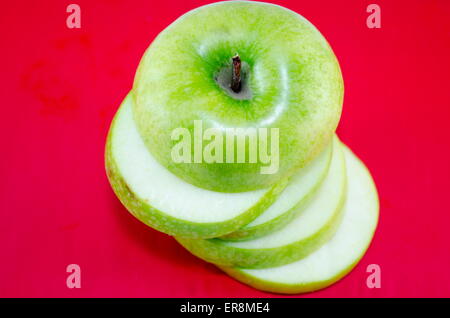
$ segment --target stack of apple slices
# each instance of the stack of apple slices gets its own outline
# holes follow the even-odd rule
[[[240,281],[262,290],[283,293],[296,293],[312,291],[328,286],[342,277],[352,269],[363,255],[371,240],[378,220],[378,199],[376,189],[369,172],[361,161],[335,136],[330,144],[311,162],[297,174],[266,189],[236,193],[215,192],[197,187],[177,177],[157,161],[148,150],[137,129],[133,115],[133,97],[131,92],[121,106],[112,123],[106,147],[106,159],[107,175],[114,190],[121,201],[133,215],[146,224],[162,232],[175,236],[178,242],[195,255],[220,267],[223,271]]]

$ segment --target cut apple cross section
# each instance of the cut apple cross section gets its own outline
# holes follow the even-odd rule
[[[339,140],[335,136],[333,144],[333,153],[328,174],[321,187],[302,212],[284,227],[267,235],[251,240],[236,242],[226,241],[217,239],[200,240],[196,239],[176,238],[179,242],[193,254],[207,261],[221,265],[249,268],[258,268],[271,267],[286,264],[301,259],[324,244],[334,233],[339,223],[346,192],[346,181],[345,162]]]
[[[225,267],[221,267],[226,273],[240,281],[261,290],[286,294],[308,292],[327,287],[347,274],[358,262],[362,258],[372,239],[378,220],[379,206],[377,192],[369,171],[364,165],[346,146],[344,150],[347,165],[348,183],[347,199],[343,211],[343,219],[340,226],[333,238],[319,249],[302,260],[282,266],[264,269],[244,269]]]
[[[106,164],[108,177],[116,194],[121,201],[134,216],[151,227],[168,234],[184,237],[204,238],[221,236],[236,230],[254,219],[270,206],[287,184],[286,180],[280,182],[271,188],[240,193],[228,193],[214,192],[196,187],[175,176],[164,167],[158,163],[147,149],[136,128],[133,117],[132,108],[133,99],[131,92],[123,102],[111,126],[106,148]]]

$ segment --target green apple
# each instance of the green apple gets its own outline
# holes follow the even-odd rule
[[[137,130],[133,117],[133,100],[131,92],[123,102],[114,119],[109,132],[106,148],[106,167],[109,180],[116,194],[122,202],[133,215],[143,222],[162,232],[183,237],[205,238],[221,236],[236,230],[251,221],[270,206],[286,185],[288,181],[284,180],[269,188],[241,193],[228,193],[214,192],[196,187],[177,177],[156,161],[146,148]]]
[[[265,236],[251,240],[239,242],[233,242],[216,239],[198,239],[176,238],[178,242],[195,255],[207,261],[221,265],[246,268],[262,268],[278,266],[296,261],[308,255],[330,239],[340,222],[342,208],[346,195],[346,177],[344,156],[339,143],[335,147],[336,151],[332,158],[328,174],[322,185],[305,210],[284,227]]]
[[[157,161],[177,176],[198,187],[221,192],[240,192],[268,188],[304,167],[324,149],[331,139],[340,118],[343,99],[343,82],[338,62],[327,41],[313,25],[297,13],[276,5],[251,1],[226,1],[200,7],[185,14],[161,32],[146,51],[138,67],[133,86],[135,102],[133,109],[138,130],[146,146]],[[256,163],[242,162],[238,163],[194,161],[174,162],[172,152],[176,143],[171,134],[176,129],[185,128],[194,136],[194,121],[201,121],[203,129],[213,128],[225,133],[227,129],[244,128],[256,128],[279,129],[278,168],[263,174],[263,169],[268,164],[259,156]],[[198,149],[191,146],[190,160],[197,155]]]
[[[289,183],[274,203],[253,221],[236,231],[219,238],[230,241],[238,241],[254,239],[265,235],[281,228],[303,211],[309,201],[314,195],[327,175],[331,160],[333,151],[338,152],[339,140],[335,137],[328,147],[314,160],[289,179]]]
[[[221,267],[226,273],[240,281],[261,290],[288,294],[310,292],[327,287],[340,279],[353,269],[365,253],[372,239],[378,220],[379,205],[377,192],[369,171],[364,165],[349,149],[345,147],[344,151],[346,159],[348,182],[347,198],[344,208],[343,219],[334,237],[319,249],[302,260],[282,266],[264,269],[245,269],[225,267]]]

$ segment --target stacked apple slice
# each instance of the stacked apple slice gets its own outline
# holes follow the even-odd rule
[[[223,271],[243,282],[262,290],[284,293],[307,292],[328,286],[351,270],[362,256],[370,243],[378,220],[378,196],[370,174],[363,164],[335,135],[342,108],[343,96],[343,81],[338,62],[327,42],[314,26],[298,14],[279,6],[251,1],[227,1],[201,7],[180,17],[155,39],[140,62],[132,90],[123,102],[112,123],[106,144],[106,167],[109,180],[117,196],[135,217],[155,229],[170,235],[193,254],[220,267]],[[172,155],[179,134],[190,137],[183,148],[182,161]],[[214,160],[202,160],[202,140],[209,140],[214,147]],[[250,145],[239,154],[235,153],[234,137]],[[267,134],[251,146],[253,138],[262,137],[245,133],[252,129],[258,133],[270,131],[270,143]],[[271,170],[265,166],[269,157],[275,160]],[[232,152],[225,154],[226,160],[218,154],[226,151]],[[237,134],[228,139],[230,130]]]
[[[130,93],[118,111],[111,127],[106,148],[106,163],[108,177],[116,194],[132,214],[145,223],[158,230],[174,236],[185,247],[195,255],[222,268],[225,272],[239,280],[263,290],[291,293],[304,292],[327,286],[341,277],[355,265],[369,244],[376,226],[378,214],[378,203],[376,190],[369,173],[365,167],[336,137],[315,160],[291,178],[267,189],[238,193],[222,193],[198,188],[178,178],[157,162],[145,146],[136,128],[132,111],[132,93]]]

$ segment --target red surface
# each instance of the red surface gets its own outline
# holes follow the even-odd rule
[[[106,179],[103,161],[104,144],[109,124],[119,104],[131,87],[135,70],[145,49],[159,32],[181,14],[207,1],[76,1],[82,9],[82,29],[66,28],[66,7],[71,1],[42,1],[10,1],[2,4],[0,14],[1,56],[0,177],[0,241],[2,245],[0,268],[0,296],[34,296],[89,297],[95,296],[154,297],[196,297],[273,296],[242,285],[186,252],[170,237],[146,227],[130,216],[115,197]],[[338,131],[341,137],[367,163],[375,178],[381,198],[381,216],[378,230],[369,251],[351,274],[330,288],[303,297],[320,297],[450,296],[450,257],[449,253],[450,197],[449,131],[450,107],[450,1],[347,1],[274,1],[298,12],[317,26],[330,42],[341,63],[346,87],[343,117]],[[382,29],[368,29],[366,25],[366,6],[372,2],[379,3],[382,11]],[[67,289],[66,284],[66,266],[73,263],[81,265],[81,289]],[[369,289],[366,285],[366,266],[373,263],[381,265],[381,289]]]

